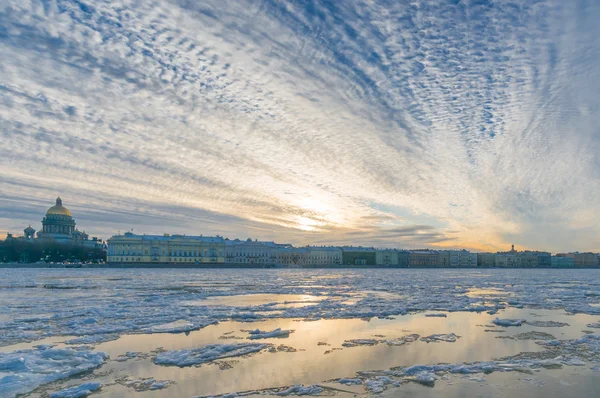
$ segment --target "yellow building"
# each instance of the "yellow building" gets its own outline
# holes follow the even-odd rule
[[[307,254],[305,258],[304,265],[322,266],[339,265],[342,263],[342,252],[341,248],[337,247],[329,246],[306,246]]]
[[[107,240],[108,246],[107,263],[186,263],[190,264],[211,263],[225,263],[225,245],[223,237],[212,237],[177,235],[138,235],[128,232],[122,235],[116,235]]]

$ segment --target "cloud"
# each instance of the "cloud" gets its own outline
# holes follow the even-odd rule
[[[37,221],[29,211],[50,204],[58,193],[77,209],[77,218],[102,234],[129,226],[141,232],[179,229],[181,233],[259,234],[296,243],[336,242],[353,237],[362,243],[411,246],[442,245],[494,249],[513,242],[541,250],[598,249],[600,179],[600,140],[597,129],[600,49],[597,2],[523,1],[351,1],[340,4],[328,1],[100,1],[66,1],[24,2],[10,0],[0,7],[0,160],[3,221],[11,228]]]

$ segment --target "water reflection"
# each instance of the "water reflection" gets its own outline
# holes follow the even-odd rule
[[[597,319],[586,315],[568,315],[560,311],[511,309],[502,313],[503,317],[554,321],[568,323],[569,327],[543,328],[527,325],[517,328],[505,328],[501,334],[488,332],[494,316],[483,313],[457,312],[447,314],[447,318],[427,317],[422,313],[383,319],[374,318],[369,320],[349,319],[320,320],[311,322],[289,319],[274,319],[253,323],[225,322],[186,334],[125,335],[117,340],[97,345],[96,349],[108,353],[113,360],[96,371],[99,380],[108,383],[121,375],[136,379],[152,377],[158,380],[175,381],[174,385],[163,391],[144,392],[144,396],[166,397],[208,395],[286,386],[296,384],[314,384],[341,377],[351,377],[358,371],[388,369],[394,367],[418,364],[453,363],[489,360],[529,351],[542,351],[541,347],[530,340],[516,340],[505,338],[530,331],[543,331],[561,339],[579,338],[586,324]],[[283,344],[294,348],[297,352],[263,352],[249,357],[229,359],[226,371],[222,370],[218,363],[186,368],[158,366],[152,362],[151,357],[118,362],[114,360],[129,351],[150,353],[158,349],[175,350],[196,348],[208,344],[229,344],[248,340],[248,329],[272,330],[278,328],[295,330],[288,338],[260,340],[275,345]],[[455,342],[426,343],[420,340],[401,346],[389,346],[383,342],[371,346],[343,347],[345,340],[358,339],[390,340],[415,333],[423,336],[445,333],[454,333],[462,337]],[[124,391],[122,386],[106,386],[98,396],[121,397]],[[421,387],[402,386],[402,393],[419,391]],[[137,395],[134,390],[129,390],[130,395]],[[257,296],[258,301],[266,298]]]
[[[309,305],[313,305],[327,298],[327,296],[320,296],[289,294],[247,294],[245,295],[211,296],[201,300],[189,301],[182,303],[183,305],[198,306],[213,306],[246,307],[268,305],[272,305],[281,308],[297,308]]]

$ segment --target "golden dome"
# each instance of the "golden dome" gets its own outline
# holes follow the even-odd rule
[[[51,207],[47,210],[46,215],[59,215],[72,217],[70,212],[67,208],[62,205],[62,201],[60,197],[59,196],[56,200],[56,205]]]

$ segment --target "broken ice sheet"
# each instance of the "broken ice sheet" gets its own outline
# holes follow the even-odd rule
[[[115,380],[117,383],[129,388],[131,388],[138,392],[160,390],[164,389],[175,383],[168,380],[156,380],[152,377],[148,378],[132,379],[128,376],[124,376]]]
[[[62,348],[64,349],[48,348],[42,349],[21,350],[9,353],[0,353],[0,371],[2,375],[0,382],[0,397],[12,397],[32,391],[39,386],[79,374],[101,366],[109,358],[104,352],[95,352],[83,349]]]
[[[271,331],[262,331],[258,329],[252,330],[248,332],[251,335],[247,338],[253,340],[259,339],[276,338],[287,337],[294,331],[290,330],[282,330],[280,327]]]
[[[452,333],[448,334],[434,334],[420,338],[420,340],[428,343],[435,342],[455,342],[462,336],[457,336],[456,334]]]
[[[155,356],[154,363],[158,365],[186,367],[185,366],[199,365],[219,359],[248,355],[264,350],[270,346],[269,344],[249,343],[242,343],[238,344],[211,344],[199,348],[187,350],[176,350],[161,352]]]
[[[102,386],[102,384],[97,382],[88,382],[90,383],[79,384],[81,385],[71,387],[55,392],[49,394],[50,398],[81,398],[86,397],[95,391],[99,390]]]
[[[511,327],[511,326],[515,327],[522,326],[525,321],[524,319],[504,319],[496,318],[491,322],[496,325],[506,327]]]
[[[383,340],[369,339],[353,339],[351,340],[347,340],[342,343],[343,348],[344,347],[350,347],[367,346],[371,346],[376,345],[384,341]]]

